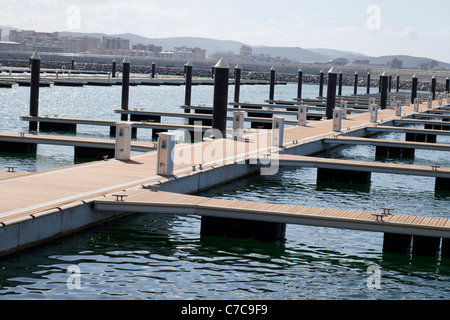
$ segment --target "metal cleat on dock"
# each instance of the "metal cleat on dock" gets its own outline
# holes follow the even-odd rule
[[[440,167],[441,169],[440,164],[436,163],[435,164],[431,166],[432,170],[437,171]]]
[[[374,214],[372,215],[376,217],[376,221],[379,221],[384,222],[384,218],[388,216],[393,215],[392,212],[395,209],[387,208],[379,208],[384,211],[383,212],[383,213],[378,214]]]
[[[383,214],[387,216],[389,215],[393,215],[392,212],[393,211],[395,210],[391,208],[381,208],[379,209],[383,210]]]
[[[7,170],[7,172],[9,172],[14,173],[15,171],[16,168],[17,170],[17,167],[11,166],[6,166]]]
[[[124,202],[124,198],[129,196],[125,195],[111,195],[115,197],[116,197],[116,202]]]

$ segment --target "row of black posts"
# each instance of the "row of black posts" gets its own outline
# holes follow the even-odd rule
[[[214,67],[214,95],[212,128],[220,131],[224,137],[226,133],[229,76],[229,66],[222,58]],[[37,117],[39,113],[39,93],[40,71],[41,58],[36,51],[31,58],[31,67],[30,116]],[[334,67],[328,73],[327,101],[326,114],[327,119],[332,119],[336,101],[336,92],[338,89],[338,95],[342,96],[342,72],[339,73],[339,79]],[[126,56],[123,62],[122,97],[122,101],[121,110],[128,110],[130,76],[131,62]],[[380,106],[381,109],[386,109],[387,105],[387,96],[391,86],[391,76],[384,73],[380,75],[379,93],[381,93]],[[185,103],[186,107],[191,105],[192,65],[189,61],[185,66],[185,74],[186,84]],[[239,65],[235,67],[235,91],[234,102],[239,104],[240,94],[240,87],[241,69]],[[276,72],[274,67],[270,71],[270,80],[269,101],[273,102],[276,82]],[[418,84],[418,78],[414,75],[412,78],[412,85],[411,104],[417,98]],[[298,83],[297,98],[302,99],[303,71],[299,68],[298,75]],[[321,70],[319,84],[319,97],[323,97],[324,74]],[[433,75],[432,80],[431,91],[435,100],[436,91],[436,79]],[[30,121],[29,127],[30,131],[37,131],[37,122]],[[357,95],[358,81],[358,73],[355,73],[354,95]],[[370,93],[370,71],[367,75],[367,93]],[[152,66],[152,78],[155,78],[155,64],[153,61]],[[450,82],[447,77],[446,84],[446,91],[450,91]],[[122,114],[121,121],[128,121],[128,115]],[[112,74],[115,75],[116,69],[116,63],[114,60]],[[397,76],[397,91],[399,91],[399,76]],[[188,108],[185,112],[191,112]]]

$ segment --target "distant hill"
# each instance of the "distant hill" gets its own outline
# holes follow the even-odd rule
[[[303,62],[326,62],[332,59],[329,56],[306,49],[298,47],[276,47],[260,46],[251,47],[253,48],[253,54],[267,54],[274,57],[286,58],[292,60],[297,60]]]
[[[174,47],[179,47],[183,46],[190,47],[198,47],[206,50],[208,55],[218,52],[231,52],[239,55],[241,47],[245,45],[252,47],[254,54],[265,54],[274,57],[286,58],[290,60],[296,60],[305,63],[326,63],[333,59],[341,58],[345,58],[352,62],[356,60],[369,60],[371,64],[383,65],[391,61],[395,58],[403,61],[404,68],[414,68],[423,63],[430,63],[432,59],[402,55],[393,55],[377,57],[368,56],[361,53],[323,48],[317,48],[309,49],[296,47],[251,46],[241,42],[226,40],[221,40],[198,37],[182,37],[160,38],[149,38],[134,34],[126,33],[124,34],[108,35],[129,39],[132,46],[139,43],[146,44],[153,44],[161,47],[165,50],[173,50]],[[88,36],[100,38],[107,35],[102,33],[84,33],[60,32],[60,36]],[[438,61],[440,67],[450,68],[450,64],[444,62]],[[0,26],[0,28],[9,30],[14,28]],[[5,33],[2,38],[6,41]]]

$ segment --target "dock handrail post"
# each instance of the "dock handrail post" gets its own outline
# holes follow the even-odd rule
[[[217,130],[221,132],[222,137],[226,137],[227,113],[228,96],[229,78],[229,66],[223,58],[215,65],[214,91],[213,114],[212,128]]]
[[[370,122],[373,123],[377,123],[378,119],[378,106],[375,104],[371,104],[369,108],[370,110]]]
[[[186,85],[185,92],[185,105],[187,106],[191,106],[191,101],[192,83],[193,67],[192,62],[188,61],[185,66],[186,75],[185,78],[185,87]],[[189,109],[185,109],[186,114],[187,113],[191,112],[190,111]]]
[[[240,94],[241,76],[241,68],[239,64],[235,66],[235,88],[234,101],[235,103],[239,103],[240,101]],[[235,109],[236,108],[239,106],[235,105]]]
[[[298,83],[297,94],[297,98],[300,99],[302,98],[302,93],[303,77],[303,70],[300,68],[298,71]]]
[[[380,107],[383,111],[384,110],[387,108],[387,104],[388,86],[388,77],[386,74],[386,72],[384,72],[381,76],[381,94]]]
[[[129,161],[131,158],[131,146],[132,128],[131,123],[127,122],[117,122],[116,125],[116,141],[115,156],[116,160],[123,161]]]
[[[358,91],[358,73],[356,70],[355,74],[354,87],[354,95],[357,95]]]
[[[40,73],[41,59],[38,53],[34,52],[33,56],[31,58],[31,72],[30,95],[30,116],[35,117],[39,116],[39,99]],[[38,127],[38,123],[35,121],[29,121],[29,131],[37,131]]]
[[[419,98],[415,98],[414,101],[414,112],[419,112],[419,108],[420,104],[419,102]]]
[[[341,100],[340,109],[341,107],[342,113],[342,119],[347,119],[348,103],[348,101]]]
[[[124,57],[126,58],[123,61],[123,67],[122,88],[122,110],[128,110],[129,104],[129,87],[130,73],[130,69],[131,63],[128,57]],[[123,121],[128,121],[128,115],[126,114],[122,114],[121,119]]]
[[[323,92],[324,78],[324,74],[323,70],[321,70],[319,76],[319,97],[322,98],[323,96]]]
[[[402,102],[400,101],[396,101],[395,111],[395,115],[398,117],[400,117],[402,114]]]
[[[157,162],[157,175],[169,176],[173,175],[174,167],[174,159],[175,137],[175,133],[158,133],[159,137],[158,139]]]
[[[233,123],[233,138],[238,140],[242,140],[243,139],[244,127],[244,120],[245,112],[243,111],[236,111],[234,112]]]
[[[272,134],[272,146],[278,147],[282,147],[283,145],[284,135],[285,119],[281,117],[274,117],[273,119]]]
[[[300,105],[298,108],[298,113],[299,111],[298,118],[298,125],[301,126],[306,126],[307,124],[307,106],[305,105]]]
[[[270,85],[269,96],[269,100],[270,100],[272,104],[272,102],[274,99],[275,88],[276,76],[276,71],[274,67],[272,67],[270,71]]]
[[[333,110],[335,109],[336,97],[336,90],[337,74],[334,68],[331,68],[328,73],[328,79],[327,98],[326,115],[327,119],[332,119],[333,117]]]
[[[371,75],[370,70],[367,74],[367,94],[370,94],[371,80]]]
[[[411,99],[411,103],[415,103],[415,99],[417,98],[418,82],[418,79],[416,75],[414,74],[412,78],[412,86]]]
[[[342,124],[342,111],[340,108],[338,109],[333,110],[333,132],[341,132]]]

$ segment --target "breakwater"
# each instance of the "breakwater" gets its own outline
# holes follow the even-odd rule
[[[111,72],[112,68],[112,64],[92,63],[80,62],[75,64],[75,69],[70,71],[77,72],[99,72],[104,73]],[[265,72],[247,71],[243,69],[240,76],[244,80],[270,81],[270,69]],[[156,73],[161,75],[174,76],[184,76],[184,68],[180,67],[162,66],[156,65]],[[50,61],[42,61],[42,69],[65,70],[70,70],[71,64],[69,63]],[[22,68],[30,68],[29,61],[21,60],[16,60],[0,59],[0,64],[5,67]],[[277,81],[284,82],[298,82],[298,73],[287,73],[277,72]],[[194,77],[213,78],[213,73],[212,68],[208,69],[194,67],[192,72]],[[138,74],[152,74],[152,66],[131,65],[131,73]],[[320,84],[320,74],[309,74],[303,73],[303,83],[316,85]],[[418,81],[418,91],[431,91],[431,78],[430,81]],[[412,86],[412,80],[399,80],[399,90],[411,90]],[[354,86],[354,76],[349,77],[344,75],[342,80],[343,86]],[[370,81],[370,87],[375,88],[379,88],[379,78],[373,75]],[[358,81],[358,87],[367,87],[367,77],[360,75]],[[437,91],[445,92],[445,82],[438,81],[436,85]],[[397,86],[397,77],[393,75],[391,86],[394,91]],[[117,63],[116,72],[122,72],[122,67],[121,63]],[[234,77],[234,68],[230,69],[230,77]],[[327,76],[325,73],[324,78],[327,83]]]

